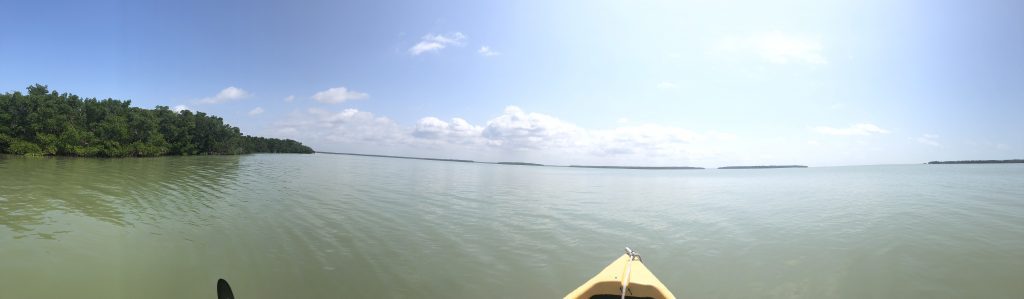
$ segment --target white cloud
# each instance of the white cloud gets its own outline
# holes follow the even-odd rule
[[[295,100],[295,96],[293,95],[289,95],[288,97],[284,98],[284,101],[287,102],[293,102]]]
[[[594,137],[591,153],[601,156],[628,154],[642,155],[648,157],[661,157],[676,156],[688,153],[693,143],[706,137],[685,129],[652,124],[635,126],[621,127],[610,130],[590,132]]]
[[[452,118],[450,122],[444,121],[435,117],[424,117],[418,121],[410,134],[414,137],[425,140],[431,140],[444,143],[461,144],[480,144],[484,141],[480,138],[483,129],[481,126],[472,125],[467,121],[461,118]]]
[[[916,141],[922,144],[937,147],[941,146],[941,145],[937,140],[939,137],[939,135],[933,134],[925,134],[921,136],[914,139]]]
[[[375,151],[389,151],[399,148],[411,150],[428,148],[437,150],[444,155],[453,155],[460,149],[468,155],[492,153],[514,153],[547,155],[561,163],[571,163],[575,161],[607,161],[603,159],[632,159],[637,162],[652,158],[675,160],[684,160],[714,156],[721,152],[715,144],[733,142],[737,137],[732,134],[714,131],[699,133],[681,128],[653,124],[627,125],[605,130],[594,130],[583,128],[550,115],[525,111],[515,106],[508,106],[502,114],[491,119],[483,125],[475,125],[462,118],[453,118],[447,121],[436,117],[423,117],[412,126],[402,126],[386,118],[376,116],[371,113],[350,109],[336,112],[314,109],[293,115],[290,121],[278,123],[276,132],[291,138],[302,138],[313,143],[327,142],[351,148],[353,144],[376,145]]]
[[[200,103],[210,104],[214,104],[227,102],[231,101],[240,100],[252,95],[245,90],[232,86],[222,89],[216,96],[204,98],[199,100]]]
[[[276,124],[276,133],[312,140],[322,139],[329,142],[350,143],[387,144],[396,144],[403,143],[407,136],[397,124],[385,117],[379,117],[369,112],[360,111],[356,109],[347,109],[337,112],[314,108],[310,108],[306,111],[293,113],[289,120]]]
[[[477,52],[481,55],[484,56],[495,56],[500,55],[500,53],[493,50],[489,47],[487,46],[483,46],[479,48]]]
[[[885,134],[890,132],[876,125],[868,123],[861,123],[859,124],[855,124],[845,128],[836,128],[824,126],[821,126],[813,128],[814,131],[822,134],[844,136],[859,135]]]
[[[585,131],[572,124],[548,115],[537,113],[527,113],[515,106],[509,106],[505,109],[504,114],[488,121],[481,135],[486,139],[490,145],[515,149],[538,149],[554,147],[569,147],[586,137]]]
[[[322,91],[318,92],[312,96],[312,99],[324,103],[337,104],[349,100],[355,100],[368,98],[369,94],[361,92],[351,91],[344,87],[335,87]]]
[[[191,108],[185,105],[178,105],[170,109],[172,110],[172,111],[180,113],[181,111],[186,110],[192,110]]]
[[[771,63],[779,64],[798,63],[813,65],[823,65],[828,63],[828,59],[824,56],[822,44],[816,40],[800,36],[792,35],[776,31],[742,37],[729,37],[720,39],[712,46],[712,50],[716,52],[731,55],[753,55]]]
[[[421,54],[425,52],[437,51],[446,47],[442,44],[434,42],[428,42],[424,41],[420,42],[408,50],[413,55],[417,55]]]
[[[261,114],[264,112],[264,109],[260,107],[256,107],[254,108],[248,112],[248,115],[253,116]]]
[[[438,34],[428,34],[422,37],[420,42],[408,49],[409,53],[413,55],[419,55],[423,53],[439,51],[449,46],[459,46],[463,45],[463,41],[468,37],[460,32],[456,32],[450,35]]]

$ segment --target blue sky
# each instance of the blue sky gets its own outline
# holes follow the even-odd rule
[[[0,9],[0,91],[22,90],[31,83],[48,84],[51,88],[90,97],[130,99],[136,107],[182,106],[220,116],[249,134],[297,139],[319,150],[476,159],[490,161],[523,160],[554,164],[667,165],[805,164],[813,166],[925,162],[931,160],[1024,158],[1024,1],[680,1],[634,0],[630,1],[363,1],[2,1]]]

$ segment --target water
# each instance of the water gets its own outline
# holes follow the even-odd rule
[[[88,159],[0,157],[0,298],[214,298],[216,278],[227,278],[239,298],[446,297],[550,298],[563,296],[616,258],[626,244],[638,250],[654,273],[681,298],[1023,298],[1024,289],[1024,165],[907,165],[758,170],[626,170],[512,166],[328,155],[281,155],[174,157],[135,159]]]

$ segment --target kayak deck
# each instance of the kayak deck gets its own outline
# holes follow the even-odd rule
[[[676,298],[665,285],[661,283],[637,256],[627,253],[618,258],[592,278],[563,298],[619,298],[623,295],[622,286],[626,285],[625,298]]]

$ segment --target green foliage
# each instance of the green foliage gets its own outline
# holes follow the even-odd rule
[[[27,88],[27,95],[18,92],[0,93],[0,153],[31,155],[62,155],[92,157],[142,157],[146,156],[269,153],[313,153],[312,149],[295,141],[241,135],[238,128],[225,124],[221,118],[200,112],[183,111],[175,112],[163,105],[150,110],[130,106],[130,101],[83,99],[78,96],[49,90],[47,86],[36,84]]]
[[[58,137],[52,134],[37,132],[36,137],[38,147],[42,149],[41,153],[47,155],[55,155],[57,152],[58,141]]]
[[[12,141],[7,149],[8,152],[13,154],[28,155],[41,155],[42,151],[39,146],[33,143],[22,140],[16,140],[18,139]]]

